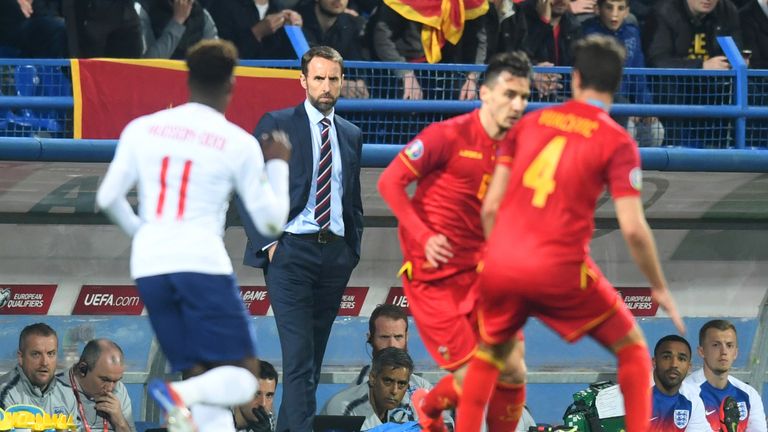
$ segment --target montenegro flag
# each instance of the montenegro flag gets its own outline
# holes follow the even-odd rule
[[[421,38],[426,58],[429,63],[438,63],[442,57],[441,50],[446,40],[455,45],[462,37],[465,21],[475,19],[487,13],[489,9],[488,0],[385,0],[383,2],[402,16],[408,19],[422,24]]]
[[[127,124],[137,117],[186,103],[188,99],[186,64],[182,61],[167,60],[87,59],[72,59],[71,63],[74,104],[74,138],[95,139],[116,139]],[[234,95],[226,113],[227,119],[248,131],[252,131],[260,118],[266,112],[296,105],[306,97],[298,79],[300,72],[291,70],[245,67],[235,68],[236,80]]]

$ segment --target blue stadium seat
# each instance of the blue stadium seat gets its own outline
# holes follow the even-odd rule
[[[16,92],[17,96],[29,97],[42,96],[62,96],[67,92],[71,93],[69,86],[64,84],[65,79],[61,72],[59,67],[49,66],[20,65],[16,67],[14,75]],[[15,113],[10,111],[6,113],[7,123],[12,123],[19,127],[33,131],[45,131],[55,133],[64,131],[64,126],[62,120],[62,114],[55,110],[35,110],[24,108]]]

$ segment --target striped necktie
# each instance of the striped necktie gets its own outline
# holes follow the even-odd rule
[[[330,129],[331,123],[328,118],[324,118],[320,121],[321,127],[321,143],[318,170],[316,189],[316,204],[314,212],[315,219],[321,230],[327,230],[330,228],[331,198],[331,187],[332,155],[330,137]]]

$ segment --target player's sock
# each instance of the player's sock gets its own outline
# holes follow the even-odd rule
[[[497,382],[489,403],[487,415],[488,432],[509,431],[514,431],[521,417],[525,403],[525,384],[514,384]]]
[[[196,404],[191,407],[191,411],[199,432],[236,432],[232,412],[229,408],[217,406],[201,404]]]
[[[465,377],[461,395],[458,406],[456,432],[478,432],[481,428],[486,406],[491,396],[504,362],[497,361],[489,354],[481,351],[477,353],[470,363]]]
[[[429,417],[434,418],[441,416],[444,410],[455,408],[458,401],[459,395],[457,391],[453,375],[449,374],[444,377],[430,390],[423,403],[423,410]]]
[[[173,388],[187,406],[192,406],[200,403],[225,407],[243,404],[251,400],[258,389],[258,382],[251,372],[244,368],[233,366],[219,366],[200,375],[182,381],[170,383]]]
[[[635,343],[622,348],[617,352],[618,364],[618,380],[624,400],[625,410],[625,423],[627,432],[644,432],[648,430],[652,411],[651,407],[652,401],[649,379],[651,375],[651,366],[650,357],[644,344]]]

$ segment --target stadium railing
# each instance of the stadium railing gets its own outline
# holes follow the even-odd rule
[[[727,71],[664,69],[625,69],[625,79],[631,84],[622,88],[620,95],[626,102],[614,103],[611,113],[617,117],[660,117],[667,136],[662,147],[646,147],[647,143],[640,141],[644,169],[674,171],[768,172],[768,70],[748,70],[732,42],[722,41],[734,69]],[[475,108],[480,102],[458,100],[457,95],[468,71],[482,72],[482,67],[475,65],[433,65],[356,62],[345,62],[347,78],[364,78],[368,84],[371,99],[341,99],[337,105],[338,111],[361,127],[364,133],[363,166],[380,167],[386,165],[398,150],[426,125]],[[62,162],[109,162],[114,152],[116,140],[72,140],[72,99],[69,81],[69,62],[65,60],[0,59],[0,160]],[[752,345],[742,347],[753,355],[741,357],[736,376],[756,384],[760,391],[766,382],[768,310],[764,299],[759,317],[740,324],[740,332]],[[530,378],[533,385],[590,382],[607,376],[600,357],[599,367],[588,371],[534,370]],[[533,89],[529,109],[537,109],[569,98],[570,72],[568,68],[536,68],[537,79],[553,73],[559,75],[561,87],[547,95]],[[125,377],[129,385],[142,386],[147,377],[164,373],[166,363],[152,342],[147,358]],[[415,70],[424,89],[425,101],[400,100],[401,82],[395,70]],[[350,381],[356,370],[342,369],[323,374],[323,384],[342,384]],[[245,66],[298,68],[297,61],[242,61]],[[644,328],[651,341],[656,335],[655,325],[668,327],[668,323],[645,322]],[[361,318],[344,331],[360,335],[365,329],[365,320]],[[158,419],[151,407],[143,404],[139,416],[144,419]],[[438,372],[428,371],[427,376],[433,380]],[[592,353],[600,351],[588,346],[584,349]],[[540,358],[548,354],[543,352],[531,357]],[[594,363],[592,354],[583,357]],[[349,345],[340,348],[348,354]],[[575,357],[566,359],[570,365]]]
[[[768,168],[768,154],[758,150],[768,150],[768,70],[749,70],[730,38],[722,38],[721,42],[734,68],[727,71],[714,71],[675,69],[625,69],[624,85],[610,113],[623,124],[630,118],[656,117],[662,119],[653,128],[663,127],[664,141],[661,147],[649,147],[650,142],[638,136],[645,169],[684,171],[740,171],[765,172]],[[345,62],[346,79],[365,79],[370,95],[369,99],[340,99],[337,111],[362,128],[364,135],[364,163],[369,166],[384,166],[397,150],[428,124],[476,108],[480,102],[458,100],[458,94],[468,72],[477,72],[482,80],[482,65]],[[69,80],[69,62],[65,60],[0,59],[0,159],[16,160],[104,162],[110,160],[115,141],[64,140],[72,137],[72,112],[73,100]],[[566,100],[570,95],[570,68],[536,68],[534,82],[555,75],[559,77],[559,87],[549,93],[539,92],[533,84],[529,111]],[[412,69],[419,78],[425,100],[402,100],[401,81],[396,72]],[[242,61],[243,66],[298,68],[297,60],[281,61]],[[722,152],[689,151],[689,149],[717,150]]]

